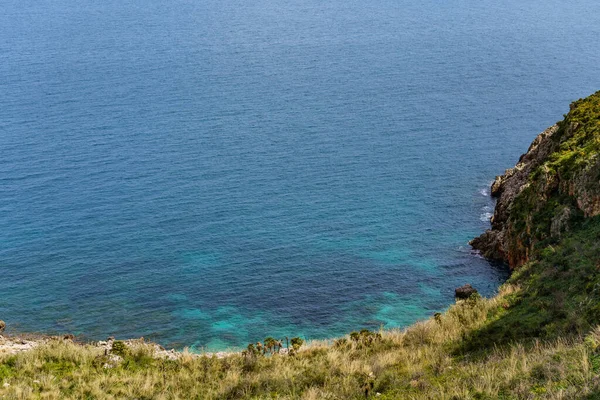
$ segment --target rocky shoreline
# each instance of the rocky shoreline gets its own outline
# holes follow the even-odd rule
[[[600,214],[600,158],[597,151],[598,144],[593,138],[597,135],[596,126],[587,122],[594,119],[597,111],[597,94],[587,99],[581,99],[571,104],[570,111],[563,120],[545,130],[536,137],[525,154],[521,155],[515,167],[509,169],[502,175],[496,177],[491,187],[491,196],[497,199],[490,229],[469,243],[486,258],[506,262],[512,270],[528,262],[536,246],[555,242],[577,222]]]
[[[490,195],[497,199],[493,215],[490,221],[492,226],[491,228],[478,237],[471,240],[469,244],[475,249],[480,251],[485,258],[507,262],[512,269],[521,264],[521,260],[517,260],[511,250],[509,243],[511,233],[510,214],[515,199],[528,184],[530,174],[546,160],[548,156],[554,149],[552,137],[558,130],[558,125],[553,125],[538,135],[534,140],[525,154],[521,155],[515,167],[506,170],[504,174],[496,177],[491,186]],[[529,255],[526,251],[525,258]]]
[[[54,336],[31,334],[0,335],[0,356],[9,355],[14,355],[26,351],[32,350],[39,346],[59,342],[70,342],[78,346],[95,348],[103,351],[105,355],[109,355],[113,350],[113,345],[117,342],[122,342],[130,349],[134,350],[143,348],[153,355],[154,358],[176,360],[183,356],[200,357],[204,356],[221,358],[240,353],[235,351],[193,353],[186,350],[182,351],[178,351],[174,349],[166,349],[162,346],[156,343],[148,341],[143,338],[119,341],[112,337],[107,338],[105,341],[96,341],[87,343],[83,342],[78,342],[73,335]],[[121,360],[115,359],[116,363]]]
[[[48,342],[49,338],[41,338],[34,339],[21,336],[11,337],[13,336],[4,336],[0,335],[0,356],[7,355],[13,355],[25,351],[31,350],[40,345]]]

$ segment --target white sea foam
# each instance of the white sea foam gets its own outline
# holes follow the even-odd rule
[[[487,188],[483,188],[485,189],[481,189],[480,188],[479,193],[484,196],[488,196],[489,195],[488,190]]]
[[[485,222],[490,220],[493,215],[493,214],[489,212],[485,212],[480,215],[480,220]]]

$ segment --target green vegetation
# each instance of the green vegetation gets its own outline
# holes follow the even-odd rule
[[[313,342],[293,355],[252,356],[237,354],[222,359],[205,355],[200,357],[184,352],[178,360],[156,358],[150,346],[129,347],[123,360],[108,368],[109,359],[100,348],[74,344],[70,341],[57,340],[28,352],[3,358],[0,369],[0,379],[11,386],[0,388],[0,397],[9,399],[24,398],[63,398],[224,399],[253,398],[356,399],[377,397],[384,399],[412,398],[417,399],[577,398],[581,396],[592,396],[600,390],[598,375],[600,367],[600,329],[593,329],[581,334],[556,334],[543,340],[528,337],[500,340],[496,347],[477,340],[495,325],[502,329],[492,331],[499,339],[512,328],[509,323],[523,314],[519,307],[535,307],[537,303],[524,287],[513,282],[505,284],[496,298],[485,299],[474,296],[451,307],[446,313],[416,324],[404,331],[360,332],[334,342]],[[566,316],[563,326],[569,326],[569,321],[578,321],[579,315]],[[525,324],[528,333],[535,331],[532,324]],[[473,349],[465,348],[464,343],[472,344]]]
[[[125,357],[128,355],[129,351],[128,347],[126,345],[123,341],[115,341],[112,346],[111,352],[121,357]]]
[[[548,244],[536,258],[515,271],[507,283],[526,288],[504,297],[501,306],[491,309],[484,327],[471,332],[461,345],[463,351],[473,351],[516,341],[529,342],[537,338],[550,339],[569,337],[578,337],[584,335],[600,323],[600,240],[600,217],[594,217],[587,220],[572,232],[563,236],[559,244]]]
[[[599,92],[589,98],[576,102],[554,138],[557,150],[530,177],[529,186],[517,196],[510,213],[510,221],[520,246],[528,249],[526,261],[499,290],[499,294],[489,300],[474,294],[408,329],[374,332],[362,329],[336,340],[305,343],[301,338],[292,338],[288,354],[281,354],[282,342],[271,337],[249,346],[241,353],[221,358],[184,352],[175,361],[159,356],[155,347],[142,343],[133,347],[117,340],[109,353],[97,347],[57,339],[28,352],[0,356],[0,398],[88,399],[121,398],[152,399],[365,399],[600,399],[600,214],[593,211],[600,192],[600,173],[595,172],[600,144],[600,96]],[[562,227],[553,235],[553,225]]]
[[[292,347],[293,350],[298,351],[303,344],[304,344],[304,340],[299,337],[296,337],[291,339],[291,343]]]
[[[600,213],[600,160],[598,155],[600,150],[600,91],[588,97],[574,102],[564,120],[559,122],[557,132],[551,136],[553,150],[549,157],[531,173],[528,185],[514,200],[509,217],[511,250],[515,254],[527,253],[526,249],[536,252],[541,251],[548,245],[558,243],[562,232],[582,223],[585,218]]]

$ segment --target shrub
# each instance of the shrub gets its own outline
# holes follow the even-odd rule
[[[112,353],[121,357],[125,358],[129,353],[129,349],[127,345],[122,341],[114,341],[112,346],[111,353]]]
[[[299,337],[295,337],[291,339],[291,343],[292,347],[295,351],[299,350],[302,345],[304,344],[304,340],[301,338]]]

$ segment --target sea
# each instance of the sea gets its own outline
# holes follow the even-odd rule
[[[509,274],[506,266],[488,262],[473,252],[467,242],[487,229],[495,205],[488,192],[492,179],[514,165],[537,134],[564,117],[570,102],[600,90],[600,4],[591,0],[422,0],[100,0],[3,0],[0,9],[0,317],[12,332],[73,333],[83,340],[144,337],[169,347],[199,351],[238,349],[268,336],[326,340],[358,329],[399,329],[444,310],[454,302],[454,288],[469,282],[485,296],[492,296]]]

